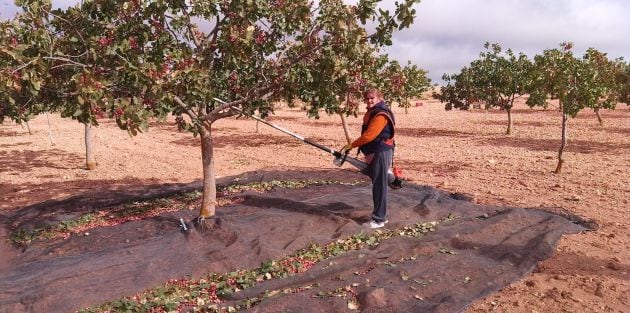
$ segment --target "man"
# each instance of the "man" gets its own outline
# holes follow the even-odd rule
[[[381,228],[388,222],[386,218],[387,208],[387,191],[388,185],[395,189],[402,187],[399,180],[393,183],[389,181],[394,176],[390,173],[392,165],[394,144],[394,130],[395,124],[394,115],[385,102],[377,89],[371,88],[363,92],[364,100],[367,110],[363,118],[363,123],[361,131],[361,136],[351,143],[342,148],[342,152],[346,153],[357,146],[365,156],[365,160],[368,165],[362,172],[370,177],[373,185],[372,192],[374,207],[372,214],[372,221],[365,224],[369,228]]]

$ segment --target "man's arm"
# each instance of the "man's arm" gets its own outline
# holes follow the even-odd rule
[[[388,120],[385,116],[381,115],[376,115],[378,116],[373,117],[369,123],[367,129],[361,136],[351,143],[352,148],[358,147],[366,144],[374,140],[383,130],[387,124]]]

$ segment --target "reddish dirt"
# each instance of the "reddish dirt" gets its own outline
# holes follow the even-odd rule
[[[586,110],[569,122],[569,145],[565,153],[566,162],[562,174],[554,175],[560,131],[560,114],[555,110],[531,110],[520,103],[513,114],[514,130],[513,135],[505,135],[507,117],[504,112],[479,110],[446,112],[441,103],[422,99],[423,105],[411,108],[406,115],[402,109],[395,108],[398,123],[396,161],[404,170],[404,175],[416,184],[433,186],[446,191],[472,194],[476,203],[531,208],[564,209],[599,224],[599,230],[562,237],[553,257],[542,262],[532,274],[494,294],[474,303],[466,312],[548,312],[555,311],[590,312],[630,312],[630,244],[628,210],[630,183],[630,112],[624,104],[614,111],[603,111],[604,126],[600,127],[593,112]],[[77,122],[50,116],[54,146],[49,142],[46,115],[29,122],[32,134],[17,124],[7,123],[0,126],[0,215],[22,207],[93,191],[122,189],[138,185],[193,182],[202,179],[199,140],[186,133],[177,132],[172,121],[154,125],[148,133],[132,138],[105,119],[96,131],[97,169],[90,172],[84,169],[83,127]],[[245,119],[229,119],[216,122],[214,128],[216,173],[220,178],[258,170],[336,171],[330,156],[264,125]],[[307,120],[304,112],[298,109],[279,108],[270,120],[325,145],[338,148],[344,145],[344,137],[339,118],[322,116],[320,120]],[[360,123],[359,118],[349,118],[350,127],[355,136]]]

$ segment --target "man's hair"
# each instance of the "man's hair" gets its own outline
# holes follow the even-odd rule
[[[364,90],[363,97],[367,97],[365,96],[372,94],[380,98],[382,97],[382,95],[380,91],[376,88],[372,87],[368,87],[365,91]]]

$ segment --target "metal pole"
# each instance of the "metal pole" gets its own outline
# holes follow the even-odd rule
[[[343,158],[344,156],[343,154],[330,148],[317,143],[311,141],[303,137],[284,128],[277,125],[271,123],[255,115],[251,115],[250,117],[271,127],[287,134],[297,139],[317,148],[330,153],[336,158]],[[367,167],[366,163],[358,159],[349,156],[345,156],[345,162],[346,161],[358,169],[362,170]],[[226,102],[217,98],[212,98],[216,101],[223,104],[227,104]],[[230,107],[242,113],[244,111],[234,106]]]

